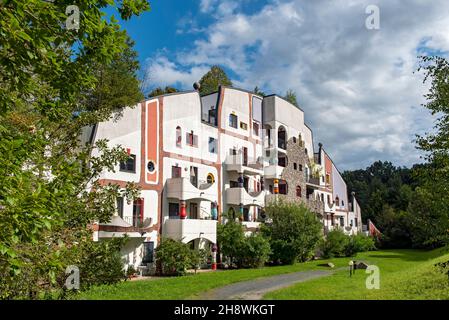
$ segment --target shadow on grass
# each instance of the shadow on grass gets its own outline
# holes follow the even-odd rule
[[[435,258],[448,253],[448,249],[442,248],[432,250],[416,249],[408,249],[392,250],[392,254],[384,254],[387,250],[383,251],[383,254],[378,254],[377,255],[375,251],[366,255],[367,258],[398,259],[404,261],[424,261]]]

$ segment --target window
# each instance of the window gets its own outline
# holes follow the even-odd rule
[[[329,206],[331,204],[330,195],[327,195],[327,202]]]
[[[138,227],[143,221],[144,211],[143,212],[144,202],[142,198],[134,200],[133,205],[133,225],[134,227]]]
[[[355,227],[358,227],[358,218],[356,218],[354,219],[355,225]]]
[[[231,148],[229,154],[232,155],[237,155],[237,149],[235,148]]]
[[[178,218],[179,216],[179,204],[177,203],[169,203],[169,218],[173,219],[174,218]]]
[[[303,171],[303,168],[301,164],[299,164],[299,171]]]
[[[298,186],[296,188],[296,195],[297,197],[301,197],[302,195],[301,188],[302,187]]]
[[[126,172],[130,172],[135,173],[136,171],[136,155],[131,154],[127,160],[125,161],[127,162],[120,162],[120,171]]]
[[[176,146],[178,147],[182,147],[182,132],[181,127],[177,126],[176,129]]]
[[[193,186],[197,187],[198,185],[198,167],[191,166],[190,169],[190,181]]]
[[[297,163],[293,163],[293,169],[296,170],[297,170]]]
[[[339,198],[338,195],[335,199],[335,202],[338,207],[340,204]]]
[[[172,178],[180,178],[181,176],[181,167],[177,166],[172,166]]]
[[[117,197],[116,200],[117,207],[117,211],[118,217],[119,215],[122,219],[123,218],[124,204],[124,198],[122,197]]]
[[[233,128],[237,129],[238,125],[238,117],[234,114],[230,114],[229,117],[229,126]]]
[[[326,174],[326,184],[330,184],[330,175],[328,174]]]
[[[320,194],[321,203],[322,201],[324,204],[324,194]]]
[[[342,199],[341,204],[341,206],[344,206],[344,201]]]
[[[147,165],[148,170],[150,173],[154,172],[155,169],[155,165],[153,161],[149,161]]]
[[[236,181],[230,181],[230,188],[237,188],[238,186],[238,182]]]
[[[154,242],[144,242],[143,245],[143,256],[142,263],[152,263],[154,258]]]
[[[208,112],[208,122],[211,124],[216,125],[216,111],[214,106],[211,106],[210,110]]]
[[[279,194],[287,195],[288,193],[288,186],[286,182],[284,183],[279,183]]]
[[[344,227],[344,217],[340,217],[340,226],[343,227]]]
[[[308,152],[307,148],[305,148],[305,149],[305,153],[307,156]]]
[[[282,167],[286,167],[288,162],[287,157],[285,156],[283,157],[279,157],[278,160],[278,165]]]
[[[193,129],[190,133],[186,133],[186,144],[193,147],[197,147],[198,145],[198,136],[194,134]]]
[[[209,152],[212,153],[217,153],[217,140],[215,138],[211,137],[209,137],[208,145],[209,147]]]
[[[253,122],[253,133],[255,136],[259,136],[259,124],[257,122]]]
[[[244,130],[247,130],[247,124],[244,122],[240,122],[240,128]]]
[[[213,184],[215,182],[215,178],[213,174],[212,173],[208,173],[207,178],[207,183],[209,184]]]
[[[296,137],[293,137],[293,143],[297,144],[296,143],[297,141]]]

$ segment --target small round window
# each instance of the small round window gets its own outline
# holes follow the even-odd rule
[[[211,173],[210,172],[207,176],[207,183],[209,184],[213,184],[215,182],[215,178],[213,174]]]
[[[147,165],[147,167],[149,171],[150,172],[154,172],[155,168],[155,165],[153,161],[149,161]]]

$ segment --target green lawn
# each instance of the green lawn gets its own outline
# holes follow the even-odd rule
[[[319,300],[326,299],[336,300],[343,299],[449,299],[449,282],[447,276],[437,271],[434,264],[440,261],[449,261],[449,254],[445,251],[439,249],[434,251],[400,250],[378,251],[358,254],[357,258],[378,266],[380,270],[380,290],[367,290],[365,282],[368,275],[362,270],[357,270],[355,275],[350,279],[348,271],[338,271],[333,275],[294,285],[290,287],[269,293],[264,296],[265,299],[315,299]]]
[[[77,296],[78,299],[179,299],[194,299],[199,294],[207,290],[233,283],[263,277],[292,272],[309,270],[328,269],[316,265],[328,262],[328,260],[294,264],[290,266],[265,267],[258,269],[248,269],[210,272],[180,277],[173,277],[161,278],[150,280],[128,281],[112,286],[99,286],[92,289]],[[348,259],[332,259],[338,268],[347,264]]]
[[[302,283],[297,284],[287,288],[267,294],[264,299],[412,299],[449,299],[449,285],[447,277],[441,273],[437,272],[433,266],[436,262],[449,260],[449,254],[441,249],[430,251],[406,250],[388,250],[363,253],[358,255],[356,259],[377,265],[380,269],[380,290],[366,290],[365,282],[367,275],[363,270],[358,270],[354,276],[350,278],[347,270],[340,270],[332,275]],[[328,269],[317,265],[328,262],[328,260],[323,260],[304,263],[300,263],[290,266],[268,267],[257,269],[251,269],[211,272],[181,277],[171,277],[137,281],[126,281],[114,286],[98,286],[77,296],[78,299],[193,299],[205,291],[237,282],[286,273],[309,270]],[[350,258],[331,259],[337,268],[346,267]]]

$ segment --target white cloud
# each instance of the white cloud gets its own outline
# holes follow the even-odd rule
[[[422,83],[422,75],[415,73],[420,46],[439,51],[449,51],[449,16],[445,14],[449,6],[446,0],[425,1],[411,0],[404,2],[385,0],[376,2],[380,8],[381,30],[369,30],[365,29],[365,9],[372,1],[325,0],[307,1],[272,1],[256,12],[249,14],[240,11],[233,1],[220,1],[221,10],[202,38],[194,42],[192,47],[178,53],[172,62],[159,56],[150,66],[151,73],[161,82],[170,83],[170,81],[186,84],[189,89],[193,80],[198,80],[209,65],[219,64],[239,75],[239,79],[233,79],[236,85],[248,89],[258,86],[267,92],[285,93],[290,87],[297,92],[301,108],[306,112],[306,120],[314,131],[315,142],[321,141],[332,156],[340,169],[364,167],[376,160],[390,160],[399,165],[409,165],[420,160],[412,142],[415,133],[432,127],[430,116],[421,106],[426,88]],[[200,9],[209,10],[218,4],[213,0],[202,0]]]

